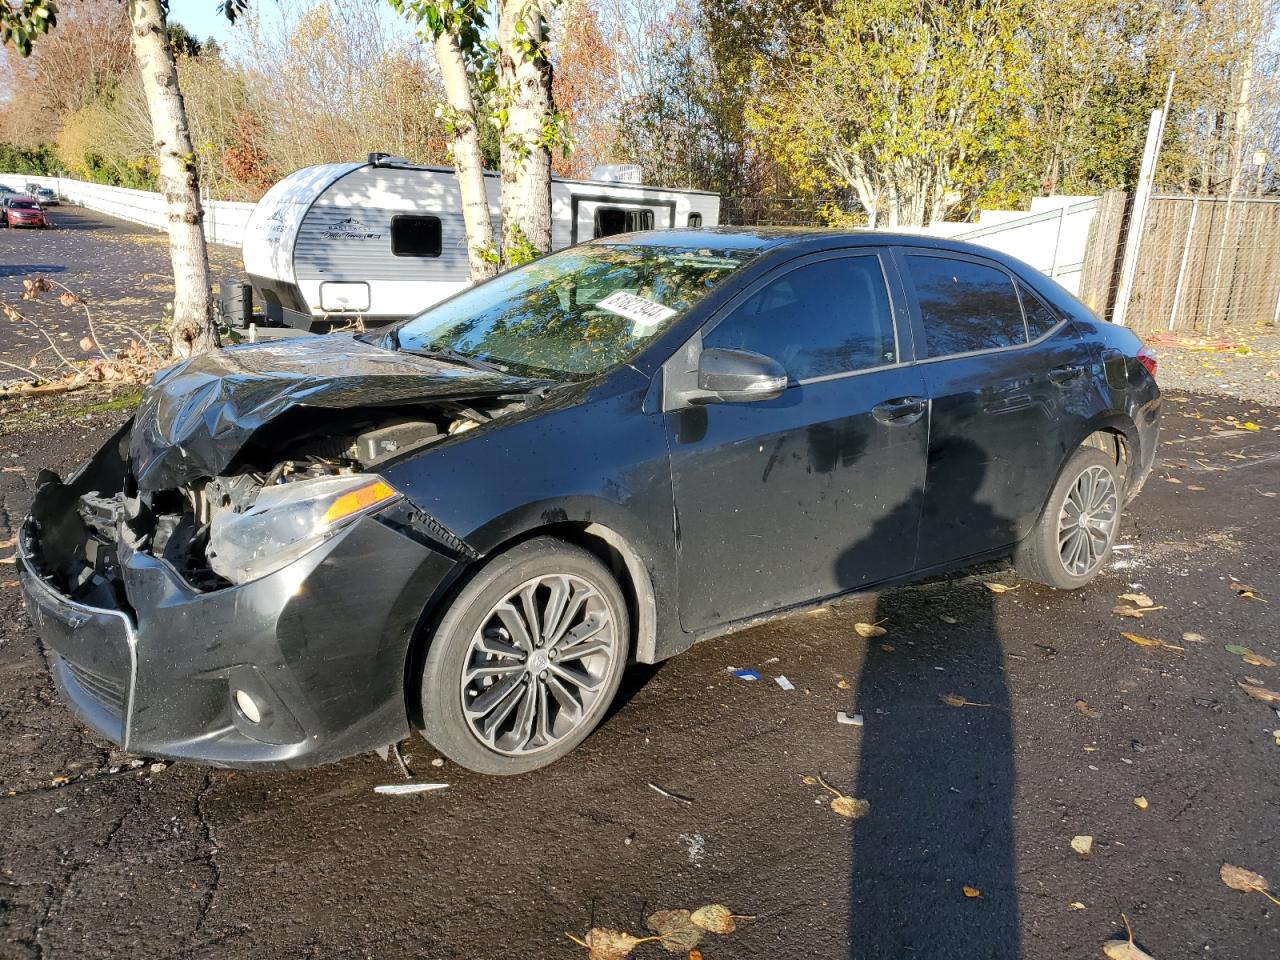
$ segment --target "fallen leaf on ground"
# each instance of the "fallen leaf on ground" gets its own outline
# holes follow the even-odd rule
[[[940,619],[941,621],[950,625],[954,625],[958,623],[957,619],[953,617],[945,615],[940,615]]]
[[[707,904],[692,912],[691,920],[697,926],[706,931],[722,935],[732,934],[736,929],[736,921],[743,920],[754,920],[755,916],[741,915],[735,915],[725,904]]]
[[[836,682],[837,689],[845,690],[850,689],[850,685],[847,680],[841,679]]]
[[[977,898],[981,897],[981,892],[978,888],[966,885],[962,887],[962,892],[966,898]]]
[[[1113,608],[1113,613],[1119,615],[1136,619],[1142,619],[1145,614],[1159,611],[1167,609],[1162,606],[1141,607],[1126,605],[1119,605]]]
[[[1204,642],[1205,640],[1204,636],[1195,632],[1184,632],[1181,638],[1186,642]]]
[[[1146,810],[1149,806],[1149,802],[1145,796],[1139,796],[1134,798],[1134,805],[1141,810]]]
[[[1237,685],[1249,696],[1262,702],[1269,703],[1280,703],[1280,694],[1262,686],[1243,682],[1244,681],[1237,681]]]
[[[947,705],[954,707],[963,707],[967,706],[987,708],[992,704],[972,702],[961,696],[951,693],[940,696],[940,700]]]
[[[1233,581],[1230,585],[1239,597],[1262,602],[1268,602],[1258,594],[1255,587],[1249,584],[1237,581]]]
[[[15,536],[4,540],[0,540],[0,549],[6,549],[15,546],[17,541]]]
[[[1124,632],[1120,636],[1138,645],[1150,648],[1162,648],[1181,652],[1185,648],[1156,639]]]
[[[703,954],[699,949],[695,948],[688,952],[687,960],[703,960]]]
[[[664,949],[673,953],[686,953],[698,946],[704,931],[692,922],[691,911],[684,909],[673,909],[654,912],[647,919],[647,927],[657,934]]]
[[[1017,587],[995,582],[985,582],[984,585],[988,590],[994,593],[1002,593],[1011,591],[1017,589]]]
[[[15,580],[7,580],[5,581],[0,581],[0,588],[9,589],[20,587],[20,582]]]
[[[804,776],[801,781],[807,785],[819,785],[832,794],[833,798],[830,803],[831,809],[840,816],[853,820],[860,819],[868,814],[870,810],[870,805],[869,801],[848,796],[826,783],[820,776]]]
[[[1079,901],[1075,901],[1070,904],[1071,908],[1075,910],[1080,911],[1087,909],[1085,904]]]
[[[1164,478],[1166,481],[1172,484],[1180,485],[1184,482],[1177,478],[1169,476]]]
[[[854,625],[855,630],[861,638],[872,638],[882,636],[886,634],[887,630],[878,624],[859,622]]]
[[[1251,421],[1247,421],[1239,426],[1239,428],[1250,431],[1258,431],[1261,429],[1259,425]]]
[[[637,938],[625,932],[608,928],[591,928],[582,940],[570,934],[565,934],[571,941],[589,950],[589,960],[625,960],[637,945],[645,942],[659,940],[656,936]]]
[[[1077,835],[1071,839],[1071,847],[1077,854],[1083,857],[1087,857],[1091,852],[1093,841],[1093,837],[1088,835]]]
[[[1224,884],[1233,889],[1242,892],[1265,891],[1269,889],[1268,881],[1259,873],[1228,863],[1223,863],[1220,869],[1220,876]]]
[[[1138,607],[1152,607],[1155,603],[1149,596],[1144,593],[1127,593],[1119,596],[1119,599],[1126,600]]]
[[[1155,960],[1152,956],[1135,945],[1132,930],[1126,915],[1121,914],[1122,918],[1126,928],[1127,940],[1122,940],[1115,939],[1103,943],[1103,953],[1110,960]]]
[[[882,651],[891,653],[895,651],[895,646],[889,643],[883,643],[879,646]]]
[[[1082,698],[1077,698],[1074,705],[1077,712],[1094,719],[1101,718],[1101,712],[1089,707],[1087,701]]]
[[[1243,662],[1250,665],[1268,667],[1276,667],[1276,662],[1265,656],[1257,653],[1249,648],[1239,645],[1227,645],[1225,649],[1230,653],[1240,656]]]

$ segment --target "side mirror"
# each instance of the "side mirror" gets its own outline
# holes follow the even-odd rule
[[[687,397],[689,401],[697,403],[722,402],[749,402],[776,398],[786,390],[788,380],[786,371],[781,364],[771,358],[749,351],[709,347],[701,352],[697,369],[697,395]]]

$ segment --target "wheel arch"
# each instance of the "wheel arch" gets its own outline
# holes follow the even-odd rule
[[[496,558],[520,544],[539,537],[552,537],[585,549],[612,571],[626,600],[630,625],[630,660],[652,664],[663,658],[659,651],[659,592],[652,566],[645,558],[654,556],[651,547],[636,530],[639,521],[629,520],[616,504],[602,512],[599,504],[532,504],[484,526],[465,539],[481,556],[459,568],[428,602],[415,629],[404,662],[404,688],[410,719],[416,726],[421,724],[420,673],[437,627],[447,608],[464,586]]]

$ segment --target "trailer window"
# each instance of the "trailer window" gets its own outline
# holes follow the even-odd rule
[[[650,230],[654,229],[654,211],[649,209],[626,209],[619,207],[598,207],[594,215],[594,237],[597,238],[635,231]]]
[[[701,227],[703,223],[703,217],[701,213],[690,213],[687,217],[687,226],[691,228]]]
[[[440,218],[432,216],[398,215],[392,217],[391,226],[392,251],[395,256],[410,257],[440,257],[442,252],[442,226]]]

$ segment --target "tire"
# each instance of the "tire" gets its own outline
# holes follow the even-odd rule
[[[481,568],[453,598],[432,636],[421,677],[422,734],[433,746],[456,763],[483,774],[513,775],[544,767],[570,752],[589,735],[606,712],[618,688],[630,651],[630,629],[626,602],[615,578],[600,561],[585,550],[548,536],[519,544]],[[528,604],[531,599],[536,630],[529,628]],[[553,608],[561,611],[559,618],[545,616]]]
[[[1020,546],[1014,560],[1020,576],[1062,590],[1079,589],[1092,581],[1105,566],[1117,537],[1121,520],[1123,491],[1120,474],[1113,459],[1096,447],[1086,446],[1076,450],[1063,469],[1033,530]],[[1085,511],[1088,520],[1083,538],[1077,533],[1079,505],[1087,500],[1091,508]]]

